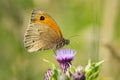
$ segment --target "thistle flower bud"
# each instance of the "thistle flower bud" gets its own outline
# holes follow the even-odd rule
[[[48,69],[46,73],[45,72],[44,80],[50,80],[51,75],[52,77],[52,73],[51,69]]]
[[[81,72],[76,72],[72,75],[71,80],[86,80],[85,75]]]

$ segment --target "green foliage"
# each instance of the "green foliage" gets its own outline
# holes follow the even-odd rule
[[[71,73],[74,73],[75,71],[75,66],[70,65],[69,69]]]
[[[71,80],[71,74],[74,74],[76,72],[81,72],[85,74],[86,80],[97,80],[97,79],[99,75],[100,69],[99,69],[102,64],[104,61],[97,62],[95,63],[96,62],[92,63],[89,59],[88,63],[85,68],[80,68],[80,70],[78,70],[75,66],[71,65],[70,66],[68,70],[64,75],[65,76],[63,80]],[[54,64],[47,60],[43,60],[46,62],[50,65],[53,73],[51,77],[50,76],[50,80],[58,80],[61,75],[62,74],[64,74],[57,68],[56,68]]]
[[[88,64],[85,68],[85,72],[86,80],[96,80],[97,76],[98,78],[99,73],[99,69],[100,65],[105,61],[96,62],[98,63],[93,63],[89,60]]]

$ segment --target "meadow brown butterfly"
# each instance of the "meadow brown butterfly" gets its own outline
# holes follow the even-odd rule
[[[64,39],[61,32],[56,23],[49,15],[39,9],[33,9],[31,16],[30,23],[26,31],[24,38],[24,44],[26,48],[28,51],[29,52],[33,52],[41,50],[53,49],[54,50],[58,49],[64,46],[65,45],[69,44],[69,40],[68,39]]]

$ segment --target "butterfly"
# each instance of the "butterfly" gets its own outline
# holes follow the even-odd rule
[[[67,39],[63,38],[62,34],[58,26],[54,20],[46,13],[45,12],[40,10],[41,9],[33,9],[32,12],[29,26],[28,26],[24,36],[24,45],[28,52],[33,52],[42,50],[46,50],[51,49],[56,50],[64,46],[65,45],[67,45],[71,42]]]

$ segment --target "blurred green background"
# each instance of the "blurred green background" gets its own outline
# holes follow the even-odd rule
[[[46,12],[53,17],[59,26],[65,38],[66,38],[70,39],[71,43],[69,46],[65,46],[64,48],[71,48],[75,50],[76,51],[76,55],[72,63],[72,64],[76,66],[80,65],[84,66],[86,65],[88,60],[92,58],[92,61],[105,60],[104,64],[102,65],[101,72],[99,79],[100,80],[120,80],[120,48],[119,50],[120,44],[120,0],[0,0],[0,80],[43,80],[44,76],[44,74],[46,71],[50,66],[42,60],[45,59],[49,60],[54,63],[55,63],[57,67],[59,65],[55,59],[55,58],[54,54],[52,50],[45,51],[41,51],[34,53],[28,53],[24,47],[23,40],[24,34],[29,23],[31,12],[33,8],[39,8],[44,11]]]

